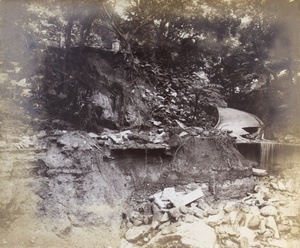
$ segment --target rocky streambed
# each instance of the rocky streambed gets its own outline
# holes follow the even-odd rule
[[[263,177],[256,177],[256,184],[253,193],[249,193],[246,197],[239,199],[227,199],[219,200],[215,199],[209,191],[207,185],[190,184],[180,188],[182,191],[177,193],[178,199],[184,194],[200,187],[203,191],[204,195],[191,203],[177,207],[169,205],[171,201],[163,196],[167,189],[161,193],[162,199],[171,208],[160,209],[156,202],[151,198],[139,205],[134,206],[136,210],[123,215],[123,231],[122,248],[145,247],[209,247],[213,248],[230,247],[240,247],[244,248],[251,247],[279,247],[283,248],[294,247],[299,247],[300,243],[300,220],[299,216],[300,204],[297,192],[299,192],[299,183],[296,178],[292,179],[275,178],[274,176],[267,176]]]

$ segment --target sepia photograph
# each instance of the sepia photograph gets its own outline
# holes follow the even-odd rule
[[[0,0],[0,248],[300,248],[300,0]]]

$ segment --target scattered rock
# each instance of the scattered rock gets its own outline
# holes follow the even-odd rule
[[[169,212],[170,216],[176,220],[178,220],[178,218],[179,218],[181,214],[178,208],[173,208],[169,210]]]
[[[169,221],[169,218],[168,213],[164,213],[160,221],[162,223]]]
[[[141,226],[143,223],[144,222],[138,219],[137,219],[133,221],[133,225],[136,226]]]
[[[210,215],[207,220],[207,224],[213,227],[214,226],[218,225],[218,223],[219,225],[221,221],[224,216],[224,211],[220,211],[217,215]]]
[[[195,217],[193,215],[187,214],[184,216],[184,222],[189,223],[193,223],[195,219]]]
[[[286,188],[284,184],[280,181],[278,183],[278,189],[282,191],[286,191]]]
[[[252,171],[254,176],[263,177],[267,175],[268,174],[266,170],[254,168],[252,168]]]
[[[249,237],[243,236],[240,238],[240,247],[245,248],[249,248],[250,246],[248,238]]]
[[[248,228],[252,229],[256,229],[259,228],[260,224],[260,220],[259,216],[256,215],[252,216],[249,220],[248,224]]]
[[[236,203],[234,202],[227,202],[224,208],[224,211],[227,213],[229,213],[236,210],[237,208],[236,207]]]
[[[202,134],[207,137],[211,134],[210,133],[209,131],[203,131]]]
[[[268,216],[267,220],[266,221],[266,226],[274,231],[274,236],[277,240],[278,239],[280,238],[279,233],[275,220],[273,216]]]
[[[151,226],[145,225],[141,225],[143,226],[134,226],[127,231],[125,235],[126,240],[129,242],[136,242],[140,239],[148,235],[151,229]]]
[[[260,210],[261,214],[261,215],[266,216],[277,216],[278,213],[276,208],[273,206],[266,206],[264,207]]]
[[[246,215],[244,213],[240,212],[239,212],[236,218],[236,223],[240,226],[244,226],[246,222]]]
[[[278,190],[279,189],[277,184],[275,183],[270,183],[271,188],[272,188],[276,190]]]
[[[186,206],[180,206],[180,208],[179,209],[182,214],[187,214],[189,210]]]
[[[186,245],[190,245],[192,247],[198,247],[213,248],[216,242],[216,235],[214,229],[209,226],[203,222],[204,221],[198,219],[192,223],[188,223],[184,224],[179,227],[177,227],[177,232],[176,234],[181,236],[182,238],[182,243]]]
[[[199,218],[201,219],[205,218],[204,217],[203,211],[197,208],[195,208],[194,211],[194,215]]]
[[[238,213],[237,211],[233,211],[229,213],[229,216],[230,224],[234,225],[236,222],[237,217]]]

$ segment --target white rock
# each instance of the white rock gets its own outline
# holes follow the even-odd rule
[[[233,226],[235,224],[238,212],[237,211],[233,211],[229,213],[230,218],[230,222]]]
[[[169,221],[169,218],[168,213],[164,213],[161,220],[159,221],[162,223]]]
[[[255,176],[262,177],[267,175],[268,174],[266,170],[254,168],[252,168],[253,175]]]
[[[183,206],[184,205],[186,205],[200,198],[204,195],[201,188],[199,188],[187,194],[181,198]]]
[[[286,191],[286,188],[284,184],[280,181],[279,180],[278,185],[279,190],[284,191]]]
[[[247,224],[248,228],[253,229],[257,229],[260,225],[261,220],[260,219],[259,215],[254,215],[249,219],[248,226]]]
[[[269,242],[269,246],[270,244],[273,248],[273,246],[280,248],[293,247],[288,245],[290,244],[285,240],[270,240]]]
[[[220,224],[221,221],[225,214],[224,211],[220,211],[218,214],[214,215],[210,215],[207,219],[207,224],[211,226],[215,226],[219,224]]]
[[[273,206],[266,206],[264,207],[260,210],[261,214],[261,215],[266,216],[277,216],[278,213],[276,208]]]
[[[224,211],[227,213],[237,210],[236,203],[234,202],[227,202],[224,208]]]
[[[87,134],[89,135],[89,137],[93,138],[97,138],[100,136],[92,132],[91,132]]]
[[[279,233],[277,226],[277,225],[273,216],[269,216],[266,221],[266,226],[274,231],[274,236],[277,240],[278,239],[280,238]]]
[[[177,228],[177,234],[182,236],[182,240],[183,244],[190,245],[191,247],[212,248],[213,248],[216,242],[216,235],[214,229],[210,227],[202,221],[201,220],[197,220],[192,223],[188,224],[184,224],[178,227]]]

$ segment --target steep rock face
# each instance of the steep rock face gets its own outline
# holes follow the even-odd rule
[[[42,69],[43,81],[42,79],[43,87],[42,93],[44,98],[48,100],[44,103],[51,116],[71,123],[77,128],[90,131],[100,131],[104,127],[115,129],[121,126],[138,126],[145,122],[149,117],[149,110],[146,102],[142,96],[148,87],[143,79],[137,76],[137,72],[125,62],[125,55],[120,53],[116,54],[110,51],[88,47],[80,48],[73,48],[66,50],[51,47],[45,56]]]

